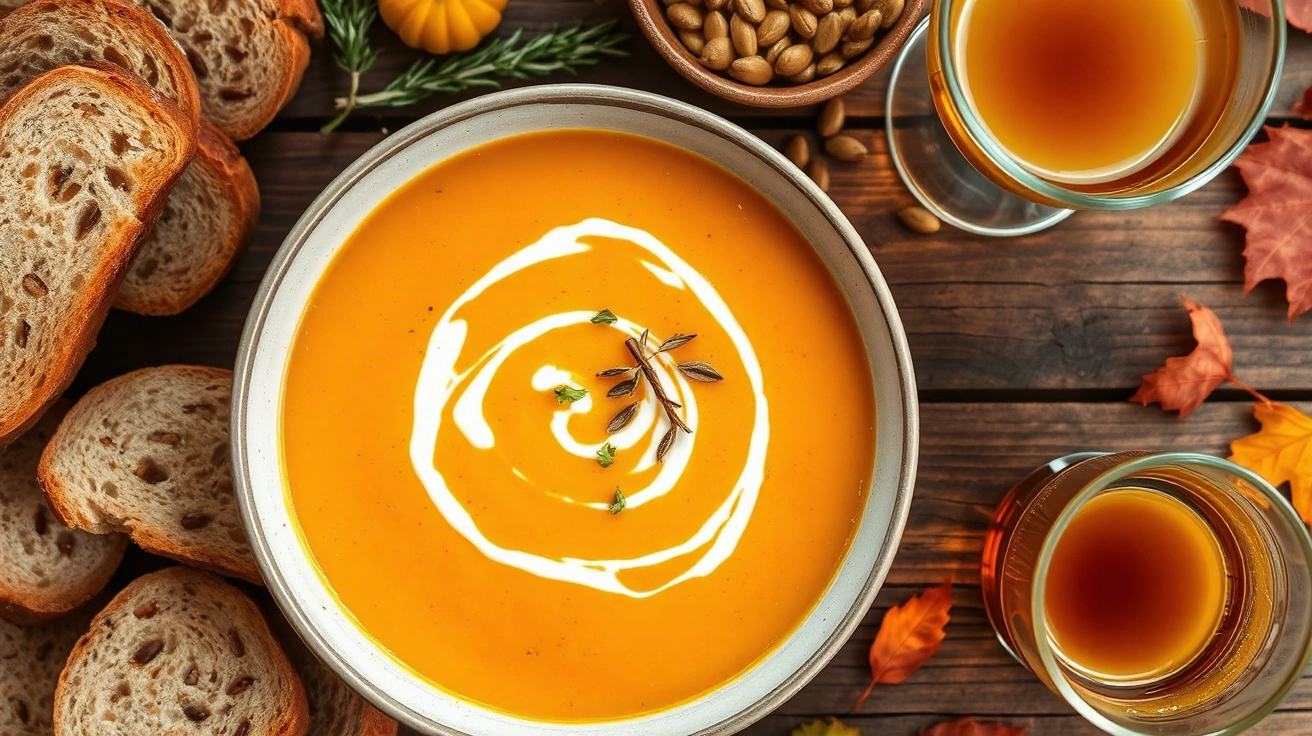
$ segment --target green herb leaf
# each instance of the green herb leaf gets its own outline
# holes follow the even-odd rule
[[[626,499],[621,489],[617,485],[615,492],[615,500],[609,507],[610,513],[617,514],[624,510],[627,505]]]
[[[349,96],[339,101],[338,108],[341,112],[336,118],[321,129],[322,134],[328,134],[345,120],[356,106],[361,75],[368,71],[379,55],[379,51],[372,48],[369,42],[368,33],[377,16],[377,4],[375,0],[321,0],[320,4],[322,8],[327,34],[338,50],[334,57],[339,67],[350,74],[351,86]]]
[[[605,442],[596,454],[598,462],[602,468],[608,468],[613,464],[616,452],[616,449],[609,442]]]
[[[554,394],[559,405],[568,402],[572,403],[580,400],[587,395],[588,391],[584,388],[577,388],[565,385],[554,388]]]
[[[614,324],[618,319],[616,315],[608,309],[604,309],[591,318],[591,322],[595,324]]]

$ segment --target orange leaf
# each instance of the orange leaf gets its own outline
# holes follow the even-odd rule
[[[1213,311],[1182,297],[1193,326],[1193,334],[1198,345],[1188,356],[1167,358],[1164,368],[1143,377],[1143,384],[1130,400],[1145,405],[1158,401],[1165,410],[1179,410],[1179,416],[1184,417],[1197,409],[1219,384],[1231,377],[1233,354],[1220,322]]]
[[[938,651],[945,636],[944,628],[950,620],[952,577],[943,583],[928,589],[900,606],[893,606],[885,615],[870,650],[869,659],[872,671],[872,681],[857,701],[852,712],[857,712],[876,684],[895,684],[903,682]]]
[[[1241,225],[1247,230],[1245,256],[1245,290],[1250,291],[1259,283],[1268,279],[1285,280],[1290,321],[1312,308],[1312,130],[1292,129],[1287,126],[1280,128],[1266,127],[1269,142],[1250,145],[1235,162],[1249,190],[1248,196],[1223,214],[1220,219]]]
[[[1027,728],[1006,726],[998,723],[981,723],[976,721],[971,716],[959,720],[939,723],[920,731],[920,736],[1023,736]]]
[[[1231,443],[1231,460],[1253,471],[1275,486],[1289,481],[1293,506],[1305,522],[1312,523],[1312,418],[1287,405],[1272,402],[1254,404],[1254,414],[1262,426],[1260,431]]]

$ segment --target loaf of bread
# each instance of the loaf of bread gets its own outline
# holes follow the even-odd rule
[[[103,588],[119,565],[128,542],[123,534],[96,535],[68,528],[51,512],[37,479],[37,469],[41,454],[70,402],[60,401],[35,426],[9,445],[0,449],[0,617],[15,623],[29,625],[57,618],[79,607]]]
[[[55,736],[140,736],[196,734],[231,736],[305,736],[309,716],[301,683],[254,602],[213,574],[183,567],[173,567],[143,576],[130,584],[94,618],[87,633],[76,643],[59,680],[54,703]]]
[[[210,123],[202,119],[197,155],[179,180],[121,286],[114,306],[118,308],[145,315],[171,315],[181,313],[210,292],[224,277],[253,235],[260,211],[260,196],[255,178],[245,159],[227,137]]]
[[[0,182],[0,360],[0,445],[7,444],[32,425],[69,384],[90,349],[126,271],[174,183],[193,156],[196,143],[195,125],[179,108],[132,75],[112,65],[101,64],[63,66],[39,76],[10,96],[0,109],[0,155],[4,174]]]
[[[261,578],[244,531],[234,494],[229,449],[230,371],[204,367],[172,365],[135,371],[92,388],[66,415],[42,456],[38,476],[54,510],[69,526],[94,533],[126,532],[141,548],[196,566],[260,584]]]
[[[0,736],[49,736],[53,734],[53,705],[57,684],[69,654],[80,637],[88,631],[89,623],[96,610],[93,603],[56,621],[36,626],[19,626],[0,620]]]
[[[199,85],[203,115],[236,142],[248,139],[267,126],[297,91],[311,55],[307,35],[317,38],[323,35],[323,21],[315,0],[130,0],[154,13],[170,30],[188,57]]]

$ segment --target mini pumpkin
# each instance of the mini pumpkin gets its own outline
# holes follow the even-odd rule
[[[466,51],[473,48],[501,23],[501,13],[509,0],[378,0],[379,13],[388,27],[398,34],[404,43],[413,48],[421,49],[433,54],[443,54]]]

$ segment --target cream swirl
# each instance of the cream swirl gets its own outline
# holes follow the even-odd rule
[[[645,231],[596,218],[556,229],[491,268],[448,307],[432,331],[416,386],[410,450],[411,463],[437,509],[452,527],[488,558],[544,578],[565,581],[636,598],[649,597],[689,579],[708,575],[733,554],[750,520],[763,480],[769,433],[768,411],[760,365],[749,339],[726,304],[709,282],[665,245]],[[434,451],[446,407],[455,398],[451,421],[473,448],[491,449],[496,440],[483,412],[484,398],[496,372],[514,352],[551,331],[589,322],[595,313],[575,311],[552,314],[516,330],[458,372],[469,324],[457,316],[461,308],[507,277],[541,262],[585,253],[592,248],[581,239],[599,237],[632,242],[658,261],[640,263],[666,286],[692,292],[727,333],[741,359],[755,398],[753,427],[744,464],[731,492],[691,537],[674,547],[620,560],[557,559],[500,546],[487,538],[452,492],[434,461]],[[684,473],[695,445],[695,434],[681,436],[648,486],[627,494],[627,509],[634,510],[670,492]],[[655,466],[659,416],[654,401],[643,401],[632,423],[609,439],[621,451],[648,442],[633,473]],[[621,572],[655,566],[706,549],[687,570],[653,590],[633,590],[618,579]],[[590,413],[594,406],[589,395],[553,413],[549,430],[565,452],[582,457],[593,458],[599,446],[578,442],[568,431],[571,416]],[[683,405],[685,421],[697,426],[697,399],[667,353],[651,361],[665,386],[673,386],[674,399]],[[532,376],[533,389],[544,392],[573,381],[570,372],[545,364]],[[644,326],[622,319],[610,326],[627,336],[638,337]],[[589,503],[590,508],[606,509],[605,504]]]

